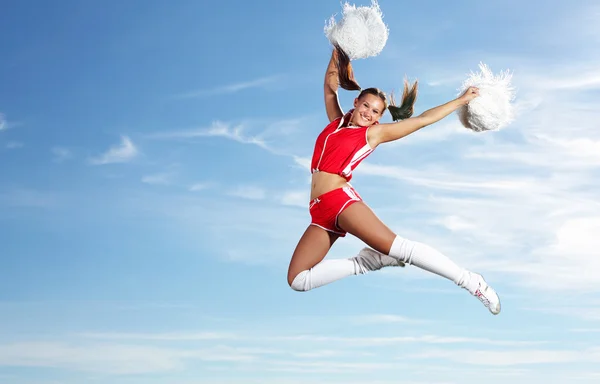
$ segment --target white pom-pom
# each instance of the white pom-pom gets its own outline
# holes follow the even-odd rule
[[[496,131],[504,127],[513,121],[513,107],[512,103],[515,95],[514,89],[511,85],[512,74],[508,70],[495,76],[487,65],[479,63],[480,72],[476,73],[471,72],[470,76],[464,81],[458,93],[463,94],[469,87],[474,86],[479,88],[479,96],[474,99],[467,105],[458,109],[457,113],[463,126],[476,132],[489,131]]]
[[[365,6],[357,7],[346,2],[343,7],[343,16],[338,24],[333,15],[324,29],[325,34],[332,45],[339,45],[351,60],[365,58],[378,55],[383,49],[386,44],[389,34],[388,28],[383,21],[383,16],[379,6],[376,0],[372,0],[372,3],[370,7]]]

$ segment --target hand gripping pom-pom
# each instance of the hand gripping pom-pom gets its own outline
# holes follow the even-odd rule
[[[326,36],[332,45],[338,45],[344,50],[351,60],[365,58],[378,55],[383,49],[387,41],[389,33],[388,27],[384,23],[382,19],[383,15],[376,0],[372,0],[372,3],[370,7],[365,6],[357,7],[346,2],[343,7],[343,16],[338,24],[333,15],[324,29]]]
[[[470,76],[464,81],[460,90],[459,94],[464,93],[470,86],[479,87],[479,96],[469,102],[469,104],[458,109],[457,112],[459,119],[463,126],[476,132],[491,131],[496,131],[504,127],[513,121],[513,111],[514,89],[511,85],[512,74],[507,71],[495,76],[489,68],[484,63],[479,63],[480,72],[476,73],[471,72]]]

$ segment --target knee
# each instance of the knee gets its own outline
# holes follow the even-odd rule
[[[290,279],[288,276],[287,282],[290,288],[296,291],[298,291],[297,286],[298,285],[294,284],[294,279],[290,280]]]
[[[294,282],[297,276],[297,275],[290,274],[290,272],[288,272],[287,279],[287,284],[288,284],[290,288],[294,289]]]
[[[287,282],[291,289],[298,292],[304,292],[309,290],[307,285],[306,282],[306,273],[309,271],[303,271],[296,275],[297,276],[292,276],[288,275]]]

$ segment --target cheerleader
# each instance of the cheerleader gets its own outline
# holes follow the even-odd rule
[[[352,275],[361,275],[387,267],[403,267],[408,264],[446,278],[478,299],[495,316],[501,309],[500,299],[492,287],[488,285],[482,276],[458,265],[445,255],[430,246],[404,237],[395,233],[379,219],[349,182],[358,166],[380,145],[398,140],[435,123],[468,104],[479,96],[479,88],[471,86],[456,98],[413,117],[413,107],[417,97],[418,82],[411,85],[405,80],[401,103],[397,105],[378,88],[361,89],[354,76],[349,55],[339,46],[335,46],[326,71],[324,85],[324,103],[329,122],[317,137],[311,163],[312,180],[310,201],[308,205],[311,221],[301,237],[292,255],[288,271],[287,282],[294,291],[308,291]],[[345,237],[348,232],[368,245],[355,256],[344,259],[324,259],[337,238]],[[339,86],[347,90],[360,90],[359,95],[353,100],[353,108],[344,114],[339,102],[338,93]],[[393,118],[393,123],[379,123],[387,109]]]

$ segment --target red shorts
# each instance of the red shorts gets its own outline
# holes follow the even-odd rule
[[[312,220],[311,224],[343,237],[346,235],[346,232],[338,226],[338,216],[348,207],[354,203],[362,200],[359,194],[351,187],[343,187],[325,193],[309,202],[309,209]]]

